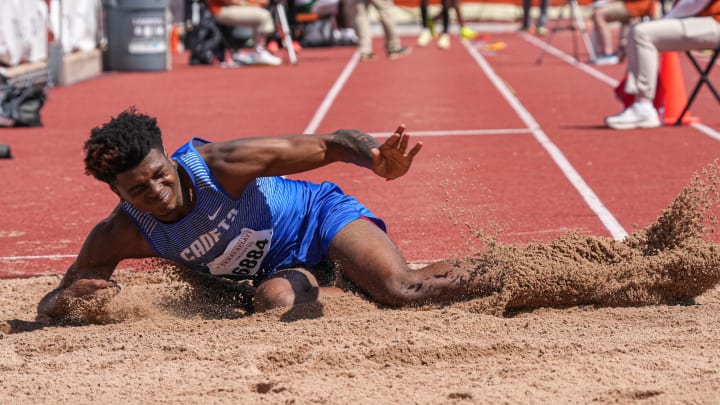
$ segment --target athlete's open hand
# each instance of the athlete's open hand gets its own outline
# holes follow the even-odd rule
[[[37,321],[47,323],[53,321],[69,320],[75,322],[95,322],[104,314],[107,303],[120,292],[120,288],[115,282],[102,279],[78,279],[66,288],[56,290],[47,295],[41,302],[38,307]]]
[[[390,180],[394,179],[403,175],[408,171],[414,158],[422,148],[423,144],[419,142],[408,151],[409,135],[405,133],[405,125],[400,125],[392,136],[391,136],[378,148],[372,150],[373,166],[373,171],[377,174]]]

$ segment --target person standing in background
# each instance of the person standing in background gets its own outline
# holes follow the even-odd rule
[[[370,61],[376,59],[376,55],[373,51],[372,40],[372,34],[369,17],[369,11],[371,5],[375,7],[378,13],[380,21],[382,25],[385,37],[385,48],[388,59],[398,59],[411,53],[411,48],[403,47],[396,30],[395,20],[392,14],[394,4],[392,0],[352,0],[355,4],[356,13],[355,16],[355,26],[358,37],[360,56],[360,61]]]
[[[546,26],[547,24],[547,13],[549,5],[549,0],[540,0],[540,14],[537,21],[536,26],[536,33],[542,36],[546,35],[548,31]],[[532,0],[523,0],[523,17],[522,24],[520,30],[523,31],[528,31],[532,28],[530,27],[531,19],[531,12]]]
[[[466,26],[461,9],[461,0],[442,0],[442,9],[440,14],[432,18],[428,18],[428,0],[421,0],[420,5],[420,9],[423,29],[418,39],[418,46],[422,47],[428,45],[429,43],[436,34],[434,29],[435,23],[438,19],[442,19],[443,25],[443,32],[437,42],[437,46],[442,49],[449,49],[450,45],[449,28],[450,22],[449,13],[451,8],[455,10],[457,20],[460,26],[459,32],[461,37],[470,40],[476,38],[478,34],[473,30]]]

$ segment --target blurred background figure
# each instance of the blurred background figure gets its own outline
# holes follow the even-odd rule
[[[598,56],[594,62],[598,65],[612,65],[621,62],[624,58],[630,24],[640,21],[644,17],[656,18],[659,14],[659,8],[654,0],[600,0],[595,2],[592,17],[594,28],[594,36]],[[612,34],[609,24],[613,22],[618,22],[622,24],[620,31],[617,50],[613,47]]]
[[[442,49],[449,49],[450,45],[449,29],[450,21],[449,13],[451,8],[455,10],[456,18],[460,27],[459,33],[462,38],[468,39],[472,39],[476,38],[478,34],[473,30],[466,26],[461,9],[461,0],[442,0],[442,8],[440,14],[429,19],[428,12],[428,0],[420,0],[421,23],[423,28],[418,39],[418,46],[422,47],[428,45],[433,38],[437,37],[435,30],[435,24],[437,20],[442,19],[443,27],[443,31],[438,40],[437,46]]]
[[[325,46],[348,45],[357,45],[358,39],[353,25],[355,16],[353,0],[296,0],[291,2],[295,4],[294,8],[296,24],[295,31],[303,46]]]
[[[269,0],[207,0],[209,9],[218,24],[236,27],[248,27],[254,30],[253,43],[254,51],[249,53],[238,51],[233,54],[233,58],[237,63],[252,65],[264,65],[277,66],[282,64],[282,59],[274,55],[266,49],[267,37],[275,32],[275,24],[271,13],[268,8]]]
[[[542,36],[546,35],[548,31],[547,28],[547,14],[550,0],[539,0],[540,4],[540,13],[535,26],[535,33]],[[531,31],[531,22],[532,0],[523,0],[523,15],[522,24],[520,30],[523,31]]]
[[[679,0],[667,14],[660,19],[641,22],[632,25],[628,36],[626,78],[624,92],[633,97],[633,102],[619,113],[605,118],[606,126],[615,129],[655,128],[663,125],[653,102],[656,96],[661,52],[672,52],[694,50],[717,49],[720,45],[720,0]]]
[[[372,41],[372,33],[369,18],[370,5],[376,8],[385,36],[385,48],[388,59],[396,59],[407,55],[411,52],[411,48],[403,47],[396,30],[395,20],[392,13],[394,5],[393,0],[353,0],[355,5],[355,27],[358,37],[361,61],[370,61],[375,59],[377,55],[373,52]]]

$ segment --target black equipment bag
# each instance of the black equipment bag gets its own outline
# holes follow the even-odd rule
[[[205,65],[212,64],[216,58],[220,62],[224,61],[224,55],[225,51],[222,34],[215,21],[212,14],[203,1],[193,1],[197,19],[186,34],[185,41],[185,47],[190,53],[190,65]]]
[[[21,86],[6,84],[0,85],[0,127],[23,126],[33,127],[42,126],[40,111],[45,103],[47,97],[45,88],[30,84],[25,86]]]

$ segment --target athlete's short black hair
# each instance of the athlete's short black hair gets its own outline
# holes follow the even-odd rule
[[[90,137],[84,144],[85,158],[85,174],[93,176],[99,180],[109,184],[113,184],[118,174],[136,167],[148,154],[153,149],[163,150],[161,131],[157,124],[156,118],[137,112],[135,107],[130,107],[100,127],[96,127],[91,130]]]

